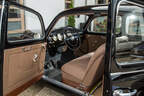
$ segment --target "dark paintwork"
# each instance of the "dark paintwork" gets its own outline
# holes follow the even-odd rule
[[[1,26],[0,30],[1,28],[0,33],[0,96],[3,96],[3,68],[4,54],[5,40],[6,35],[5,37],[6,28],[7,16],[6,12],[7,8],[6,6],[2,11],[1,14],[1,18],[0,18],[2,21],[1,20],[1,24],[0,28]],[[4,1],[0,1],[1,4],[4,5],[5,5],[5,2]]]
[[[126,72],[116,66],[116,67],[119,71],[124,73],[116,73],[116,71],[113,71],[111,74],[111,70],[113,66],[113,64],[115,65],[116,63],[112,63],[113,56],[115,52],[113,52],[112,48],[114,48],[115,40],[115,36],[114,32],[115,28],[115,23],[114,25],[116,18],[115,19],[117,7],[118,3],[122,0],[110,0],[109,2],[108,19],[107,34],[106,49],[105,62],[104,81],[104,96],[111,96],[114,89],[119,87],[120,88],[124,87],[127,88],[127,87],[136,88],[140,89],[143,88],[144,82],[144,71],[142,70],[133,70],[133,72]],[[13,44],[15,45],[8,44],[7,39],[6,39],[5,38],[6,34],[5,33],[7,29],[6,28],[6,24],[7,24],[5,20],[7,20],[7,10],[5,10],[5,12],[4,16],[2,20],[4,20],[2,23],[2,30],[0,35],[1,39],[0,46],[1,44],[0,51],[0,77],[0,96],[2,96],[2,92],[3,72],[3,52],[4,48],[10,48],[18,46],[26,45],[39,42],[44,42],[42,41],[46,40],[47,36],[50,34],[51,30],[56,23],[59,18],[66,15],[71,14],[86,14],[86,13],[90,15],[96,13],[94,12],[98,12],[98,10],[93,10],[93,8],[100,6],[106,6],[104,5],[94,5],[96,6],[91,6],[75,8],[73,9],[67,10],[59,14],[55,18],[50,25],[46,30],[46,36],[44,40],[34,41],[22,42],[19,44]],[[33,10],[23,6],[16,3],[10,3],[20,7],[25,8],[28,10],[30,10],[40,16],[40,18],[44,29],[44,26],[41,15]],[[144,1],[142,0],[127,0],[137,3],[142,4],[144,5]],[[90,22],[89,21],[93,18],[89,18],[89,19],[84,27],[87,27]],[[6,7],[4,8],[7,8],[8,4],[6,1],[5,5]],[[106,10],[104,8],[104,12],[105,11],[107,12],[107,8]],[[6,41],[5,43],[5,39]],[[6,44],[6,47],[5,45]]]

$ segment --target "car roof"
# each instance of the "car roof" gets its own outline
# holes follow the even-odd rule
[[[98,4],[100,5],[95,5],[83,6],[70,9],[63,11],[64,12],[68,12],[69,14],[70,10],[72,12],[93,12],[101,10],[106,11],[107,11],[108,7],[108,5],[104,4]]]
[[[78,7],[66,10],[60,13],[59,15],[63,15],[74,14],[86,14],[90,15],[96,13],[100,14],[98,13],[100,12],[104,12],[105,14],[108,10],[108,5],[104,4],[99,4],[101,5],[96,5],[86,6]],[[125,12],[132,11],[137,9],[138,10],[142,10],[142,9],[136,6],[130,6],[132,5],[127,6],[129,5],[124,6],[124,5],[120,7],[120,11]]]

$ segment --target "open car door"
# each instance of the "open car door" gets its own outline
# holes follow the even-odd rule
[[[144,1],[142,0],[112,0],[111,3],[109,11],[108,33],[107,37],[112,38],[107,41],[107,47],[105,71],[105,81],[104,92],[104,96],[144,96],[144,54],[143,56],[144,48],[144,42],[143,44],[144,36],[144,31],[143,27],[144,23]],[[120,25],[119,29],[116,27]],[[122,23],[117,23],[120,22]]]
[[[4,7],[5,21],[5,25],[7,25],[4,30],[2,30],[5,38],[0,39],[6,44],[3,44],[3,72],[2,70],[3,78],[3,96],[14,96],[18,94],[26,88],[41,78],[43,74],[43,67],[45,59],[46,48],[45,35],[45,29],[44,25],[43,20],[40,14],[33,10],[24,6],[20,5],[16,3],[6,1],[4,4],[5,8]]]

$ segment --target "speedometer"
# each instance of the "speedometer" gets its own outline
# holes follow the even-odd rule
[[[58,40],[62,41],[63,37],[61,34],[57,34]]]
[[[52,37],[54,41],[57,41],[57,38],[54,34],[53,37]]]

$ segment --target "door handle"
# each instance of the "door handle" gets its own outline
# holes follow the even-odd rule
[[[33,61],[35,64],[38,60],[38,55],[36,54],[34,54]]]
[[[137,92],[137,90],[135,88],[134,90],[130,89],[117,89],[113,92],[113,96],[135,96]]]

